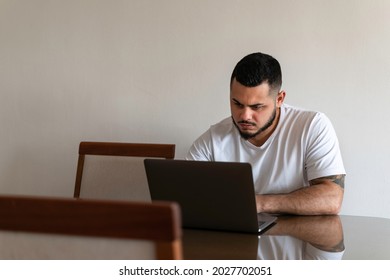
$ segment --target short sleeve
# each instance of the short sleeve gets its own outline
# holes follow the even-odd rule
[[[186,160],[209,161],[213,161],[212,149],[212,145],[211,134],[210,130],[208,130],[200,136],[192,145],[189,150],[186,157]]]
[[[342,159],[337,136],[335,131],[329,119],[323,113],[317,113],[312,120],[308,133],[308,142],[305,164],[307,175],[309,181],[318,178],[332,175],[345,174],[345,171]]]

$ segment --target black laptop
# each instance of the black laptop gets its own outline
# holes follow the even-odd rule
[[[178,202],[181,208],[183,228],[192,228],[253,233],[259,233],[275,222],[276,217],[265,213],[257,214],[251,165],[247,163],[174,160],[154,159],[145,159],[144,163],[151,197],[152,200],[165,200]]]

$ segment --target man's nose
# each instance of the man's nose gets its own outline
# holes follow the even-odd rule
[[[244,107],[241,112],[241,119],[246,120],[250,120],[252,117],[252,113],[250,108],[246,107]]]

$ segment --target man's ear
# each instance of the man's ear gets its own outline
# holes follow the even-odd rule
[[[277,107],[281,107],[282,103],[283,104],[286,94],[287,93],[283,90],[282,90],[277,94],[276,101],[276,105]]]

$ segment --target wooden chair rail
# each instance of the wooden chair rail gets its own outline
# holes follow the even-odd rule
[[[181,225],[180,210],[177,204],[168,202],[144,203],[136,202],[102,201],[94,200],[27,197],[17,196],[0,196],[0,229],[9,230],[54,233],[89,236],[125,238],[172,242],[181,238]]]
[[[127,143],[105,142],[81,142],[79,148],[79,155],[87,155],[85,154],[93,155],[101,155],[122,156],[145,157],[156,157],[169,159],[173,159],[175,154],[175,144],[163,144],[141,143]]]

